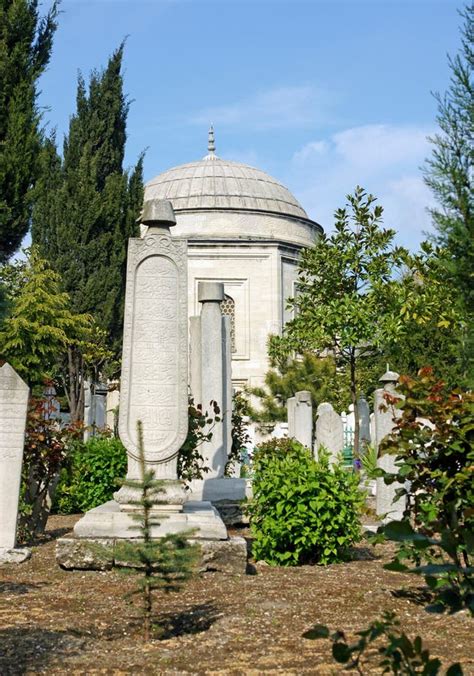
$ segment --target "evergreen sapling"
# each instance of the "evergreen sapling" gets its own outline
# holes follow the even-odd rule
[[[136,589],[128,595],[141,594],[144,641],[150,640],[152,626],[153,590],[162,589],[167,592],[179,590],[183,582],[191,577],[198,555],[198,546],[189,544],[188,539],[193,531],[165,535],[159,538],[153,538],[152,534],[153,528],[161,525],[153,508],[159,501],[159,494],[163,492],[164,481],[155,479],[154,470],[146,468],[142,424],[139,420],[137,424],[140,474],[141,479],[120,481],[122,485],[136,490],[140,497],[130,503],[137,508],[132,518],[137,522],[133,528],[139,532],[138,539],[125,541],[116,546],[116,559],[126,562],[126,569],[139,569],[142,573]]]

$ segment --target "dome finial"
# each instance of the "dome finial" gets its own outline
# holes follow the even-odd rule
[[[215,151],[215,142],[213,125],[211,123],[208,134],[208,148],[209,154],[214,155]]]

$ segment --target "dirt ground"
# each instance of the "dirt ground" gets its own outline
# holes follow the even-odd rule
[[[325,640],[310,641],[301,637],[313,624],[322,623],[352,634],[387,610],[396,611],[406,632],[412,636],[420,633],[431,652],[446,664],[460,660],[466,675],[474,675],[474,636],[472,620],[464,615],[448,617],[427,614],[423,607],[427,592],[417,578],[383,570],[382,564],[389,554],[388,545],[374,549],[366,544],[358,547],[353,562],[325,567],[277,568],[257,564],[256,574],[232,577],[217,573],[208,573],[189,582],[182,591],[168,594],[157,592],[155,598],[155,639],[144,645],[136,608],[123,598],[133,586],[133,577],[119,572],[74,572],[61,570],[55,563],[55,540],[69,531],[78,517],[53,516],[49,519],[47,536],[33,548],[33,557],[22,565],[0,566],[0,674],[177,674],[181,673],[204,674],[339,674],[343,669],[332,661],[329,643]],[[366,673],[381,673],[368,667]]]

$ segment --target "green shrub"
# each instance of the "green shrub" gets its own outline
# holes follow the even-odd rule
[[[67,464],[61,471],[60,481],[56,492],[55,511],[65,514],[84,512],[108,501],[113,498],[113,493],[118,489],[116,479],[125,477],[127,466],[127,458],[125,449],[121,441],[117,438],[93,437],[85,443],[76,443],[68,459]]]
[[[253,498],[249,506],[252,532],[255,538],[253,548],[255,558],[264,560],[273,565],[295,565],[309,563],[328,564],[346,559],[349,546],[360,539],[360,513],[364,499],[358,487],[359,479],[357,475],[339,465],[330,465],[328,454],[320,451],[318,460],[314,459],[309,451],[293,439],[280,439],[259,445],[254,456]]]

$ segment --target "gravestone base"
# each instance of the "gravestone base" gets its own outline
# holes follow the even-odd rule
[[[190,485],[189,500],[200,500],[209,501],[217,510],[226,526],[231,526],[244,525],[248,524],[248,518],[244,512],[243,505],[247,497],[250,497],[246,479],[231,477],[222,477],[199,480],[193,480]]]
[[[27,548],[16,548],[10,549],[0,548],[0,564],[10,564],[12,563],[17,564],[22,563],[27,560],[31,557],[31,550]]]
[[[151,532],[152,537],[159,538],[171,533],[178,533],[192,530],[194,539],[226,540],[228,536],[225,525],[214,507],[208,502],[187,502],[181,511],[170,510],[166,512],[167,505],[159,505],[157,510],[153,510],[154,516],[161,520],[160,524],[152,527]],[[124,506],[112,500],[100,506],[90,510],[77,522],[74,528],[74,535],[79,538],[122,538],[127,539],[139,537],[138,525],[133,516],[135,509],[124,510]]]

